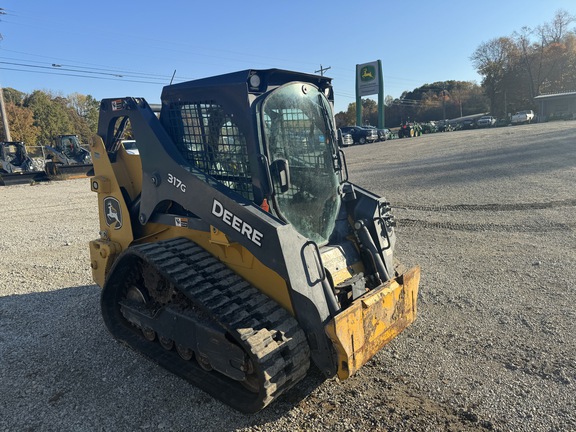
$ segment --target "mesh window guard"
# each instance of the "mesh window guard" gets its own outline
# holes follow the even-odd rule
[[[248,199],[253,201],[253,194],[251,174],[245,137],[234,123],[231,116],[225,112],[221,106],[211,102],[185,103],[187,102],[172,104],[168,112],[169,121],[168,126],[168,131],[182,155],[192,166],[209,175],[221,183]]]

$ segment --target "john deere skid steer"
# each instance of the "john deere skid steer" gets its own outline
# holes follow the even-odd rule
[[[86,149],[81,146],[79,139],[77,135],[58,135],[53,140],[53,145],[49,146],[45,146],[46,156],[46,164],[45,169],[47,174],[52,178],[76,178],[90,175],[92,167],[91,154]]]
[[[24,142],[0,142],[0,186],[29,183],[46,180],[48,179],[40,163],[29,155],[26,146]]]
[[[387,201],[349,182],[343,152],[338,150],[333,111],[333,92],[330,78],[275,69],[243,71],[164,87],[158,114],[140,97],[102,100],[97,141],[90,145],[95,174],[90,187],[99,195],[100,237],[89,244],[94,281],[102,287],[101,300],[103,319],[112,336],[243,413],[259,411],[305,376],[311,361],[328,377],[348,378],[415,319],[420,269],[401,271],[393,256],[395,242],[394,221]],[[122,145],[128,125],[135,143],[129,150]]]

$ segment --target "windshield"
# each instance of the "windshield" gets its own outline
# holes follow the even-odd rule
[[[335,159],[337,156],[333,141],[332,114],[331,106],[323,94],[316,88],[308,84],[294,83],[275,90],[262,104],[265,141],[267,145],[272,171],[276,161],[287,161],[289,176],[289,186],[285,192],[281,191],[278,176],[272,175],[279,213],[303,235],[319,244],[326,243],[334,227],[339,206],[338,179]]]

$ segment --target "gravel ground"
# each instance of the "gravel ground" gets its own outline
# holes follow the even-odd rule
[[[381,431],[576,431],[576,292],[575,211],[576,202],[576,121],[485,130],[453,132],[353,147],[345,149],[352,181],[391,200],[399,223],[397,253],[406,265],[419,264],[422,270],[418,321],[376,355],[359,373],[347,381],[325,380],[314,369],[301,383],[257,415],[241,415],[114,341],[104,328],[99,311],[99,288],[91,281],[87,242],[98,235],[96,196],[85,179],[1,188],[0,288],[0,431],[126,431],[139,430],[218,431],[282,431],[286,430]]]

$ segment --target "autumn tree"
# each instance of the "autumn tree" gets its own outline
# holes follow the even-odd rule
[[[517,52],[517,48],[512,39],[505,37],[500,37],[481,44],[476,50],[471,58],[479,74],[483,76],[482,85],[486,94],[490,101],[490,112],[496,116],[505,116],[505,111],[506,99],[508,95],[508,90],[507,86],[510,82],[509,78],[515,66],[515,59],[518,57]]]
[[[348,106],[346,112],[342,111],[335,114],[336,127],[338,128],[353,125],[356,123],[356,103],[350,103]]]
[[[386,125],[398,125],[406,121],[424,122],[449,118],[453,118],[482,113],[488,111],[488,102],[479,85],[472,81],[461,81],[451,80],[426,84],[411,91],[406,91],[397,99],[391,101],[386,107]]]
[[[509,37],[499,37],[483,43],[476,49],[471,57],[474,66],[482,77],[482,85],[486,95],[490,100],[492,114],[499,116],[522,109],[535,108],[534,97],[546,93],[574,90],[576,83],[576,72],[574,68],[576,64],[576,34],[568,28],[576,19],[566,11],[558,10],[551,22],[535,28],[524,27]]]
[[[371,125],[376,126],[378,123],[378,107],[377,102],[371,99],[361,99],[362,103],[362,125]],[[340,112],[335,115],[336,123],[337,127],[351,126],[356,124],[356,102],[349,104],[346,112]]]
[[[6,105],[6,110],[12,141],[22,141],[28,145],[35,145],[39,134],[39,130],[34,124],[33,112],[12,102],[8,102]],[[4,133],[2,124],[0,122],[0,130]]]
[[[97,127],[99,111],[99,102],[91,96],[74,93],[66,97],[39,90],[29,94],[24,93],[12,88],[4,88],[3,92],[12,139],[24,142],[28,145],[50,144],[55,136],[63,134],[77,134],[84,144],[92,141],[97,131]],[[0,132],[4,128],[0,124]]]

